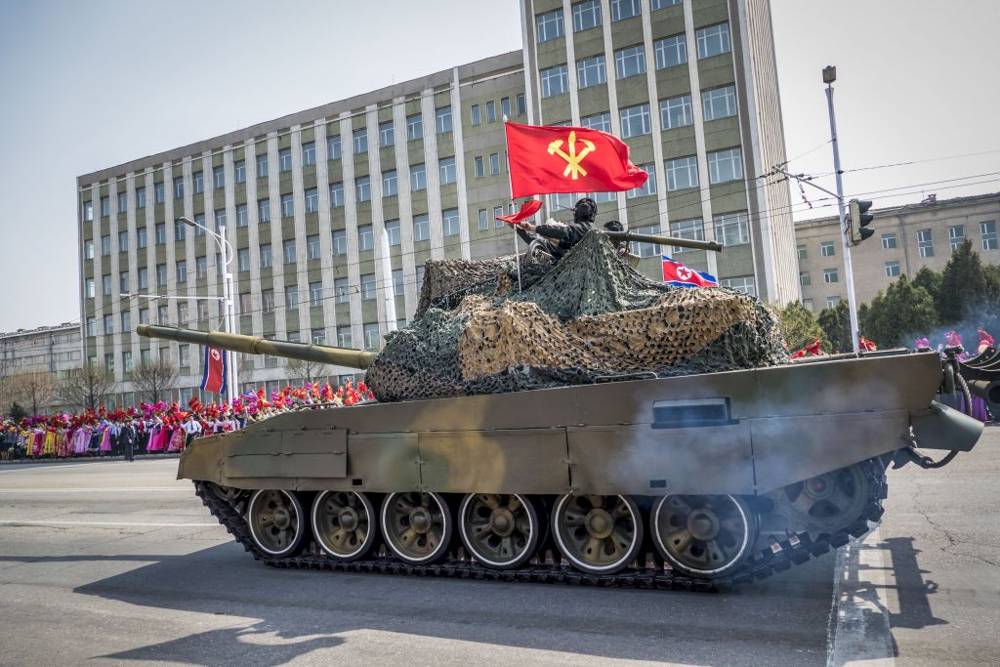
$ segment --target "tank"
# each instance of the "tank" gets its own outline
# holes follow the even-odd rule
[[[790,362],[768,309],[754,298],[725,289],[669,288],[639,276],[606,236],[582,241],[557,263],[528,255],[521,257],[518,290],[511,260],[429,263],[413,325],[389,335],[380,354],[144,325],[141,335],[368,369],[366,380],[380,400],[348,407],[304,406],[231,433],[200,438],[181,457],[177,477],[194,480],[196,491],[213,514],[255,558],[274,566],[533,581],[709,590],[758,579],[816,557],[865,534],[881,518],[888,464],[938,465],[915,448],[969,452],[981,434],[983,424],[944,404],[946,362],[937,353],[900,350]],[[657,242],[680,245],[682,240],[653,237]],[[579,345],[572,355],[558,346]]]

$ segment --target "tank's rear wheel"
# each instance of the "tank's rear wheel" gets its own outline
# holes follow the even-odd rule
[[[364,556],[372,545],[376,534],[375,527],[374,509],[365,495],[350,491],[325,491],[318,495],[313,504],[312,515],[312,530],[318,544],[328,555],[337,560],[348,562]]]
[[[443,497],[434,493],[408,492],[388,494],[382,505],[381,527],[386,543],[395,556],[410,563],[428,563],[439,559],[446,553],[452,534],[452,524],[447,505]]]
[[[721,576],[736,569],[748,555],[756,538],[757,526],[755,517],[744,501],[731,495],[675,495],[660,498],[654,505],[651,514],[651,524],[654,544],[662,556],[675,568],[689,574],[711,578]]]
[[[302,507],[295,494],[284,490],[266,489],[256,491],[250,501],[247,513],[247,520],[252,538],[257,547],[269,555],[279,557],[291,555],[300,547],[307,532],[307,524]]]
[[[796,531],[805,531],[815,540],[844,530],[864,515],[864,510],[873,493],[869,463],[863,462],[833,471],[784,487],[768,495],[775,501],[775,511],[786,518]]]
[[[538,516],[530,500],[518,494],[469,494],[464,499],[460,507],[458,520],[462,542],[477,560],[485,566],[497,569],[510,569],[520,566],[529,559],[537,547],[540,534]]]
[[[623,495],[584,495],[580,496],[566,495],[558,499],[552,512],[552,527],[554,536],[560,551],[576,568],[587,573],[600,574],[618,572],[634,560],[642,542],[642,523],[639,510],[634,501]]]

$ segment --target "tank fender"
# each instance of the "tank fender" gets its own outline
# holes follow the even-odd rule
[[[982,433],[984,427],[983,423],[957,410],[937,401],[932,401],[931,405],[924,410],[910,411],[910,422],[918,447],[924,449],[950,450],[967,452],[972,450]]]

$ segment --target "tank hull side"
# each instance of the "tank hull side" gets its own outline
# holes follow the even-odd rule
[[[412,490],[447,492],[643,494],[758,494],[907,446],[911,412],[927,409],[941,381],[941,366],[935,353],[818,362],[733,372],[548,389],[527,392],[289,412],[235,433],[200,440],[182,456],[178,476],[241,488],[334,489],[380,492]]]

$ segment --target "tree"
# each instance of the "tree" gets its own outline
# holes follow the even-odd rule
[[[824,337],[824,333],[813,313],[799,302],[795,301],[788,304],[783,308],[777,311],[781,331],[787,346],[790,351],[798,350],[815,339]]]
[[[169,392],[177,383],[179,374],[176,366],[168,360],[162,359],[141,363],[134,367],[131,373],[131,378],[138,392],[147,400],[154,403],[164,400],[169,396]]]
[[[940,297],[942,285],[942,274],[925,266],[921,268],[913,278],[912,283],[914,286],[924,288],[930,295],[936,306]],[[940,311],[938,311],[939,316],[940,318]]]
[[[835,307],[823,309],[818,317],[818,322],[824,333],[824,338],[827,343],[824,347],[832,352],[850,352],[853,348],[850,329],[850,319],[847,302],[841,299]]]
[[[18,402],[14,401],[11,405],[7,415],[12,421],[18,422],[25,417],[29,416],[22,406]]]
[[[329,371],[327,365],[315,361],[296,359],[288,359],[287,366],[290,374],[294,377],[302,380],[303,382],[312,383],[322,377],[329,375]]]
[[[937,324],[937,315],[931,295],[922,287],[915,286],[905,275],[890,285],[885,293],[879,292],[869,305],[862,323],[862,328],[866,335],[883,348],[901,345],[911,345],[914,338],[929,333]]]
[[[958,323],[982,307],[984,298],[987,294],[988,281],[987,276],[978,253],[972,250],[971,242],[966,240],[952,255],[943,271],[940,290],[937,295],[936,308],[941,322],[945,324]]]
[[[9,391],[14,400],[30,410],[32,415],[37,415],[50,405],[53,394],[54,386],[52,375],[46,371],[27,371],[16,375],[10,378]]]
[[[90,363],[86,363],[81,367],[69,370],[64,378],[57,388],[56,392],[62,402],[67,405],[83,409],[95,409],[102,404],[115,386],[113,375],[103,367]]]

